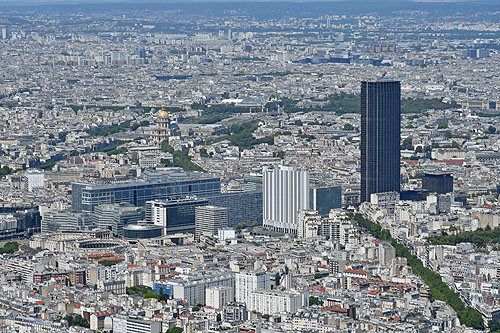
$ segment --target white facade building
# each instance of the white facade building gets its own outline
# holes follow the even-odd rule
[[[256,290],[251,293],[248,305],[249,310],[271,315],[277,313],[283,312],[294,313],[300,309],[308,305],[308,301],[306,295],[295,291],[282,291]]]
[[[243,303],[248,303],[250,298],[250,293],[255,290],[259,289],[264,290],[271,290],[270,277],[267,273],[257,272],[245,272],[236,274],[235,281],[235,291],[236,301]]]
[[[384,192],[382,193],[372,193],[370,199],[370,203],[376,205],[380,206],[384,208],[393,207],[400,199],[400,194],[397,192]]]
[[[299,212],[298,223],[297,238],[311,238],[318,237],[321,226],[322,217],[318,213],[317,211],[313,210],[302,210]]]
[[[199,239],[202,234],[208,234],[213,235],[217,234],[220,229],[227,227],[228,223],[228,209],[224,207],[208,206],[200,206],[195,208],[195,238]]]
[[[162,333],[162,321],[152,321],[142,320],[142,319],[123,316],[113,316],[113,332],[141,333]]]
[[[224,274],[216,276],[193,279],[185,281],[177,280],[167,282],[173,286],[174,298],[186,300],[188,305],[206,304],[206,291],[211,288],[218,287],[228,287],[234,290],[235,282],[234,276],[231,272],[230,274]]]
[[[42,171],[36,170],[29,170],[27,171],[26,171],[24,176],[25,184],[25,189],[30,192],[35,188],[44,188],[44,174]]]
[[[263,224],[272,230],[287,233],[296,233],[298,228],[298,214],[300,210],[309,208],[309,173],[292,166],[280,166],[276,169],[265,167],[263,171]]]
[[[230,239],[235,239],[236,237],[236,233],[234,229],[219,229],[218,232],[218,237],[220,241],[224,241]]]
[[[214,287],[206,289],[206,305],[212,307],[216,309],[222,309],[225,304],[232,302],[234,302],[234,288],[225,286],[226,287]]]

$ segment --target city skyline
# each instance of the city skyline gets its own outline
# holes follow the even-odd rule
[[[73,333],[292,332],[442,332],[500,331],[500,71],[500,3],[496,1],[274,1],[266,2],[214,1],[5,1],[0,1],[0,289],[0,332]]]

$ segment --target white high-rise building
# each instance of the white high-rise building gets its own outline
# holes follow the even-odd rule
[[[25,189],[30,192],[35,188],[44,188],[44,174],[42,171],[36,170],[29,170],[27,171],[26,171],[24,176],[25,182]]]
[[[263,171],[263,225],[275,231],[287,233],[296,233],[298,226],[298,214],[300,210],[309,209],[309,172],[298,169],[293,166],[280,166],[277,168],[269,168],[265,167]]]
[[[206,288],[206,305],[213,307],[216,309],[222,309],[224,305],[234,301],[234,288],[226,286],[222,286],[218,287]]]
[[[220,229],[227,227],[228,223],[228,209],[224,207],[208,206],[200,206],[195,208],[195,238],[199,239],[202,234],[208,234],[213,235],[217,234]]]
[[[256,290],[251,293],[247,306],[250,311],[256,311],[265,314],[270,314],[270,315],[281,312],[294,313],[300,309],[308,306],[308,302],[307,295],[296,291]]]
[[[237,273],[235,279],[235,294],[236,302],[247,303],[250,301],[250,293],[258,289],[261,290],[271,290],[270,277],[267,273],[261,272],[244,272],[242,273]]]

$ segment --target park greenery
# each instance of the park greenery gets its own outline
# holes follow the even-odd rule
[[[90,328],[90,321],[84,318],[80,315],[76,315],[72,316],[73,315],[68,315],[63,318],[68,322],[69,327],[70,326],[77,326],[86,328]]]
[[[11,174],[15,172],[15,170],[8,167],[8,166],[4,166],[0,168],[0,178],[1,178],[7,175]]]
[[[89,135],[94,136],[106,136],[130,130],[130,131],[134,131],[138,128],[142,126],[148,126],[150,121],[142,121],[139,123],[131,121],[133,120],[128,120],[121,123],[115,125],[109,126],[100,127],[95,129],[90,129],[86,131]]]
[[[488,328],[489,328],[491,333],[500,333],[500,321],[497,319],[493,319],[488,321]]]
[[[343,128],[343,129],[347,131],[351,131],[354,130],[354,126],[352,124],[348,123],[346,123]]]
[[[489,244],[500,243],[500,228],[496,228],[492,229],[488,227],[485,229],[480,229],[473,231],[464,232],[453,235],[446,235],[431,237],[427,240],[432,244],[439,245],[455,245],[461,243],[471,243],[480,248],[485,248]]]
[[[100,264],[104,266],[112,266],[117,264],[123,261],[123,259],[114,259],[110,260],[102,259],[104,260],[100,260],[99,263]]]
[[[330,111],[338,114],[349,113],[360,113],[361,105],[360,95],[341,93],[329,95],[327,99],[317,100],[317,102],[324,102],[318,105],[314,105],[310,108],[316,111]],[[430,109],[446,109],[459,107],[456,102],[446,103],[439,99],[404,98],[401,102],[401,109],[402,113],[421,113]],[[294,100],[283,96],[279,102],[268,102],[265,107],[271,111],[276,111],[280,105],[286,113],[303,112],[307,109],[297,106],[299,100]]]
[[[128,151],[126,147],[119,147],[127,142],[123,141],[119,141],[119,140],[114,144],[94,151],[97,152],[103,152],[107,153],[108,156],[126,153]],[[64,160],[66,160],[70,157],[66,157],[60,159],[42,164],[37,166],[36,168],[38,169],[49,170],[53,168],[59,161]],[[79,155],[85,153],[84,151],[76,151],[76,155]]]
[[[5,243],[3,247],[0,247],[0,254],[11,254],[17,252],[19,249],[19,243],[14,241],[10,241],[10,242]]]
[[[153,288],[147,287],[149,286],[138,285],[140,286],[128,287],[126,289],[126,293],[129,295],[138,295],[146,299],[147,298],[154,298],[159,300],[160,301],[167,301],[169,298],[169,296],[163,292],[163,288],[160,288],[159,293],[154,293],[152,289]]]
[[[299,105],[300,100],[286,97],[282,97],[278,100],[270,101],[265,104],[264,109],[269,112],[274,112],[280,109],[287,113],[291,113],[313,111],[321,111],[334,112],[338,114],[351,113],[359,113],[361,106],[360,96],[341,92],[330,95],[326,98],[322,99],[312,100],[310,105],[304,107]],[[239,106],[232,104],[220,104],[192,103],[191,109],[203,111],[203,115],[199,117],[190,117],[183,120],[186,123],[212,124],[238,114],[247,113],[258,111],[255,107],[243,106]],[[401,109],[402,113],[413,113],[418,114],[430,109],[446,109],[459,107],[456,102],[446,103],[439,99],[405,98],[401,102]],[[228,93],[222,97],[229,98]],[[108,129],[103,129],[103,131],[112,130],[112,128]]]
[[[315,102],[309,109],[317,111],[328,111],[335,112],[339,114],[346,113],[360,113],[360,97],[356,95],[343,93],[331,94],[327,99],[312,101]],[[268,102],[264,107],[269,111],[276,111],[280,108],[287,113],[294,113],[307,111],[307,108],[297,106],[299,100],[282,97],[280,101],[276,101]]]
[[[258,139],[254,138],[252,134],[258,128],[259,124],[259,120],[254,120],[238,125],[232,125],[229,130],[230,135],[216,141],[229,140],[233,145],[238,146],[240,150],[252,148],[256,145],[263,143],[274,144],[274,136],[269,136]]]
[[[413,98],[404,98],[401,102],[401,109],[402,113],[410,114],[411,113],[421,113],[426,110],[435,109],[447,109],[460,107],[457,103],[453,101],[450,103],[444,103],[441,99],[435,98],[431,99]]]
[[[412,144],[413,140],[411,137],[408,137],[403,140],[401,147],[402,150],[413,150],[414,148]]]
[[[37,165],[37,169],[49,170],[53,168],[56,164],[59,161],[53,161],[51,162],[45,163],[38,166]]]
[[[313,296],[309,296],[309,305],[311,306],[315,305],[319,305],[319,306],[323,305],[323,301],[317,297]]]
[[[200,117],[192,117],[184,119],[183,122],[186,123],[211,124],[216,123],[222,120],[230,117],[235,114],[248,113],[252,111],[252,108],[248,107],[236,106],[233,104],[220,104],[210,105],[199,103],[195,103],[191,105],[191,109],[198,110],[202,110],[204,114]]]
[[[391,235],[389,230],[383,229],[380,225],[365,218],[360,214],[355,214],[354,219],[357,223],[375,237],[381,240],[389,242],[396,249],[396,256],[406,258],[409,266],[412,268],[413,273],[421,278],[430,289],[431,300],[440,300],[445,302],[455,310],[460,321],[464,325],[476,329],[484,329],[483,319],[480,313],[470,306],[466,306],[460,298],[446,283],[442,281],[441,276],[437,273],[425,267],[418,257],[414,255],[404,246],[396,241]]]
[[[138,295],[144,298],[158,298],[159,294],[153,293],[152,288],[151,288],[147,286],[139,285],[137,286],[131,287],[127,287],[126,290],[126,294],[131,295]]]
[[[161,145],[161,149],[163,152],[167,152],[171,153],[173,157],[173,161],[166,159],[161,160],[162,164],[167,167],[179,167],[187,171],[204,171],[203,169],[191,161],[191,157],[188,155],[188,151],[176,150],[169,144],[167,140],[164,140]]]
[[[438,129],[447,129],[448,127],[448,123],[443,121],[444,122],[440,122],[438,125]]]
[[[177,327],[171,327],[173,328],[169,328],[166,332],[167,333],[181,333],[183,332],[183,328]]]

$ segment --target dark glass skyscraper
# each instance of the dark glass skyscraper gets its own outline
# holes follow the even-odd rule
[[[453,176],[449,173],[425,173],[422,178],[422,189],[437,193],[442,194],[453,192]]]
[[[369,201],[372,193],[400,191],[400,127],[401,97],[399,81],[362,81],[361,86],[361,202]]]

